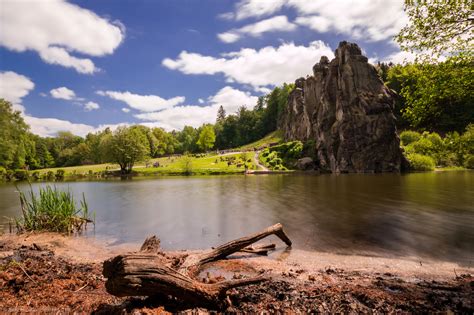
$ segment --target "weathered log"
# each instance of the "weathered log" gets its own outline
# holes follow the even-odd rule
[[[159,252],[159,240],[155,237],[148,238],[143,245],[141,251],[137,253],[126,254],[117,256],[104,262],[103,269],[103,275],[107,278],[106,285],[106,291],[116,296],[150,296],[161,295],[177,297],[181,301],[198,305],[204,305],[219,306],[226,301],[226,292],[232,288],[258,283],[269,279],[264,276],[235,280],[224,281],[212,284],[203,283],[195,279],[195,277],[203,265],[219,260],[239,251],[257,252],[268,251],[276,246],[272,244],[253,248],[248,246],[267,236],[274,234],[284,241],[290,247],[291,242],[284,232],[281,224],[276,224],[259,233],[229,242],[203,254],[183,256],[185,260],[178,260],[178,266],[175,261],[168,260],[166,254]]]

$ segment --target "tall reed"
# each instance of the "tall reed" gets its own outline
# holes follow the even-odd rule
[[[39,192],[35,193],[32,188],[27,192],[19,191],[20,202],[21,204],[22,217],[15,219],[18,232],[31,231],[42,231],[65,232],[69,233],[80,232],[86,228],[88,223],[93,221],[90,216],[89,209],[83,193],[79,208],[77,205],[70,190],[62,191],[48,185],[43,188],[39,187]]]

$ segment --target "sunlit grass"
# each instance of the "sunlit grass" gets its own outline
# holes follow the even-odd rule
[[[118,170],[119,168],[118,164],[104,163],[106,164],[83,165],[79,166],[48,168],[36,170],[42,175],[51,171],[55,173],[61,169],[65,171],[65,176],[72,175],[88,175],[89,171],[96,172],[100,172],[108,170]]]
[[[256,148],[259,149],[263,148],[270,145],[270,144],[279,143],[283,141],[283,135],[281,131],[275,131],[271,133],[270,133],[263,138],[252,143],[243,146],[236,149],[243,150],[252,150]]]
[[[15,219],[16,227],[18,232],[37,231],[66,232],[66,233],[79,232],[86,228],[88,222],[94,222],[90,216],[88,205],[83,194],[79,207],[77,206],[71,191],[62,191],[48,185],[43,188],[39,187],[39,192],[35,193],[32,188],[27,192],[19,191],[20,200],[22,215],[20,218]]]
[[[243,156],[237,153],[220,156],[213,154],[202,157],[184,156],[180,156],[160,158],[152,160],[152,164],[157,162],[161,165],[158,167],[140,167],[134,168],[134,171],[138,173],[149,174],[184,174],[188,173],[197,174],[234,174],[243,173],[245,170]],[[248,169],[252,169],[256,168],[254,161],[253,154],[247,152],[246,156]],[[236,162],[229,165],[227,159],[234,157]]]

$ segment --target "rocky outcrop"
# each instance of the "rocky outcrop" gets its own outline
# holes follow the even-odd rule
[[[313,68],[313,76],[297,79],[294,91],[290,94],[287,106],[280,122],[280,126],[287,140],[313,141],[317,158],[315,162],[320,169],[333,172],[399,172],[401,167],[402,155],[396,130],[395,119],[392,111],[394,104],[394,95],[383,83],[376,70],[361,53],[361,49],[354,43],[341,42],[335,53],[335,58],[331,61],[324,55]]]

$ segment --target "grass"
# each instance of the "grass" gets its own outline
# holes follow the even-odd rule
[[[221,156],[213,154],[209,154],[202,157],[184,156],[153,159],[151,164],[157,162],[161,165],[158,167],[151,167],[147,168],[143,167],[135,167],[134,172],[141,174],[197,174],[201,175],[224,174],[234,174],[243,173],[245,170],[243,158],[242,154],[236,153],[238,154],[230,154]],[[247,165],[249,169],[256,169],[257,167],[254,162],[253,154],[246,153]],[[227,163],[232,160],[232,165]]]
[[[50,168],[40,169],[34,171],[38,171],[40,175],[47,174],[50,170],[54,173],[61,169],[65,171],[65,176],[72,175],[78,175],[80,174],[85,175],[89,174],[89,171],[96,173],[102,172],[108,169],[111,170],[115,170],[119,169],[119,164],[114,164],[106,163],[104,164],[84,165],[78,166],[64,167]],[[33,170],[29,172],[34,172]]]
[[[252,143],[243,146],[236,149],[238,149],[243,151],[248,150],[252,150],[256,148],[260,149],[268,146],[273,143],[281,143],[283,140],[283,133],[280,131],[275,131],[271,133],[270,133],[263,138]]]
[[[449,166],[445,167],[437,167],[436,166],[435,171],[461,171],[468,170],[467,168],[460,166]]]
[[[37,231],[66,232],[66,233],[79,232],[86,228],[88,222],[93,222],[90,217],[88,206],[84,194],[79,206],[77,206],[71,191],[61,191],[56,188],[49,185],[43,188],[41,186],[38,193],[34,192],[30,186],[30,192],[26,192],[19,191],[22,215],[20,218],[15,219],[18,232]]]

